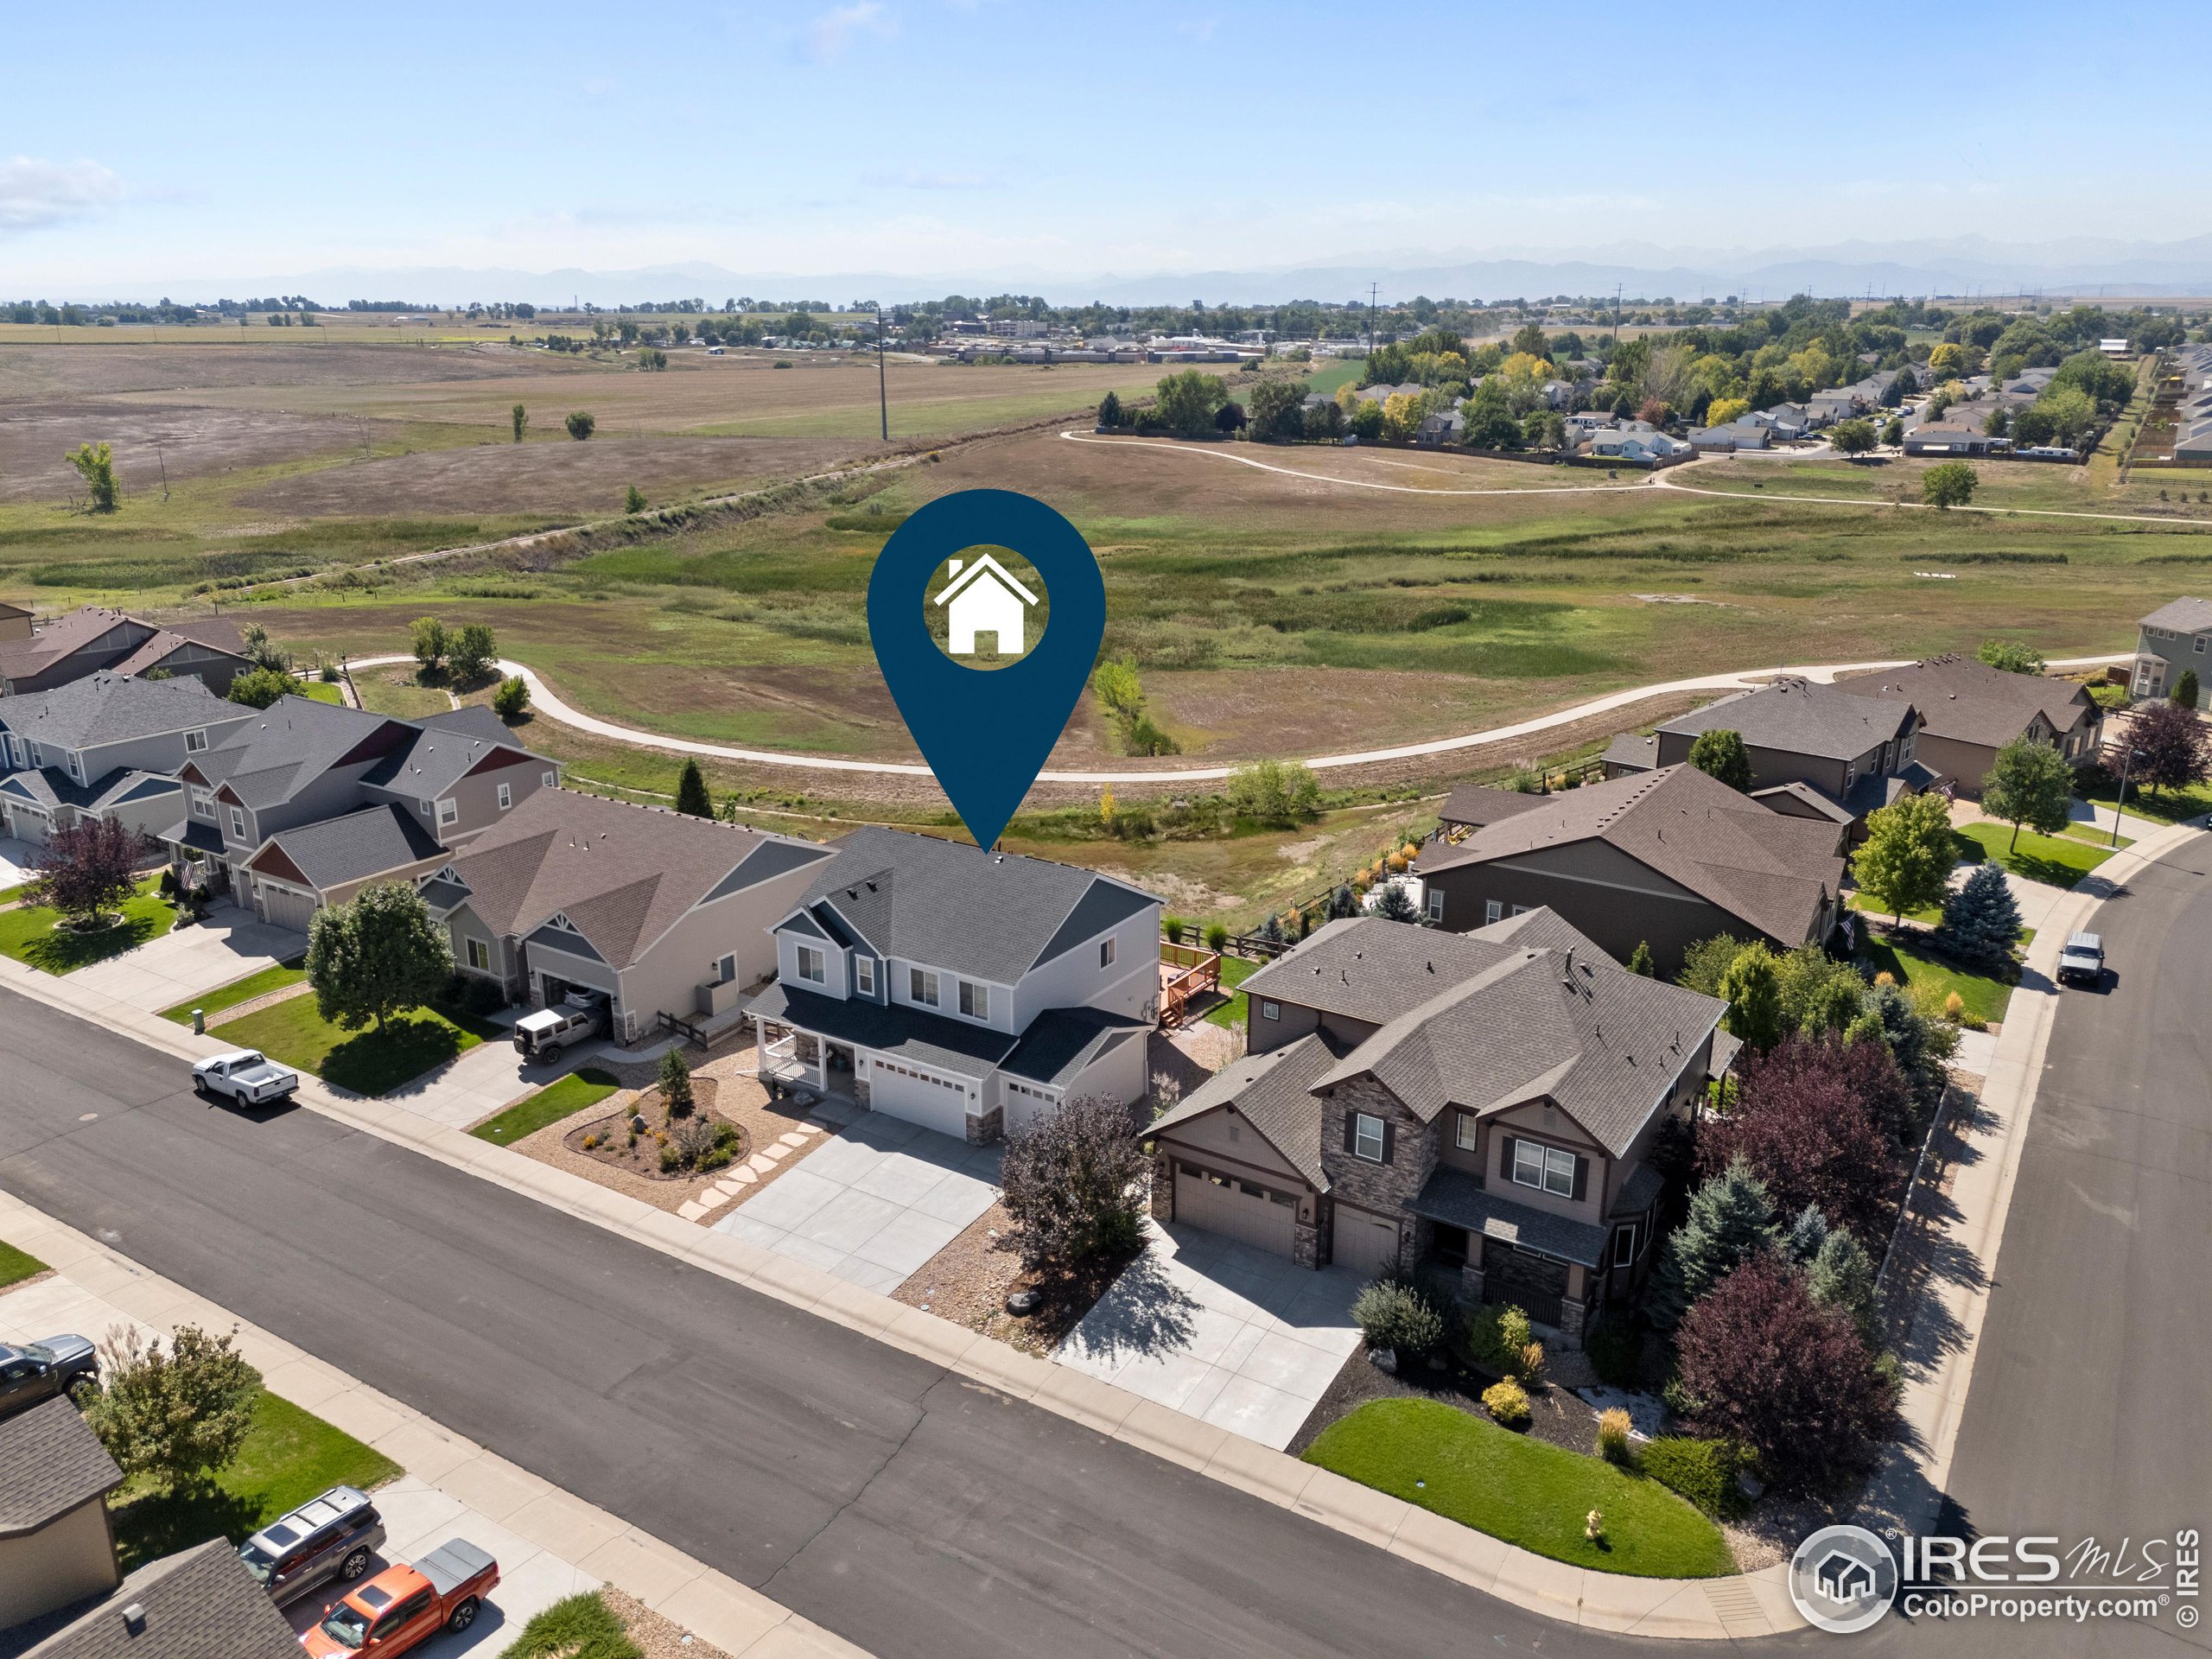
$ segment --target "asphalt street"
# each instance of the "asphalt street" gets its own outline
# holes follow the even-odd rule
[[[883,1656],[1265,1656],[1651,1651],[1654,1643],[1596,1636],[1522,1611],[1281,1510],[593,1226],[300,1109],[256,1121],[194,1098],[179,1062],[12,994],[0,993],[0,1185],[507,1457]]]

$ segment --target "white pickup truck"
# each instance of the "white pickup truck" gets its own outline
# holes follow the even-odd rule
[[[211,1057],[194,1065],[193,1075],[196,1090],[243,1105],[258,1105],[289,1096],[297,1090],[300,1079],[296,1071],[271,1061],[257,1051],[238,1051]]]

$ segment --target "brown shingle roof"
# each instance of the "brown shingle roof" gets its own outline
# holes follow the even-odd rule
[[[564,913],[611,964],[627,967],[683,915],[713,893],[739,866],[756,860],[760,878],[827,859],[830,849],[747,828],[559,789],[539,789],[527,797],[453,861],[453,868],[469,888],[471,908],[499,935],[529,931],[555,912]]]
[[[1484,825],[1542,804],[1542,796],[1472,784],[1464,784],[1454,786],[1439,815],[1443,823]]]
[[[1789,676],[1662,723],[1660,731],[1685,736],[1723,728],[1737,730],[1746,745],[1840,760],[1851,760],[1907,730],[1912,712],[1910,699],[1875,695],[1871,687],[1850,691]]]
[[[111,629],[132,620],[123,613],[89,605],[38,628],[29,639],[0,643],[0,674],[10,679],[28,677],[44,670],[60,658],[100,638]]]
[[[220,1536],[137,1568],[96,1606],[30,1649],[23,1659],[299,1659],[301,1642],[262,1586],[254,1580],[227,1540]],[[143,1618],[135,1633],[124,1622],[124,1611],[136,1605]]]
[[[1922,715],[1929,736],[1994,747],[2021,736],[2039,712],[2061,733],[2069,730],[2093,703],[2083,686],[2037,675],[2011,673],[1955,655],[1928,659],[1904,669],[1886,671],[1878,677],[1882,689],[1911,699]]]
[[[1312,1091],[1315,1080],[1332,1067],[1335,1058],[1320,1037],[1310,1034],[1284,1047],[1232,1060],[1150,1127],[1154,1135],[1231,1104],[1318,1192],[1328,1192],[1330,1185],[1320,1160],[1321,1103]]]
[[[121,1484],[123,1474],[70,1400],[58,1396],[0,1422],[0,1538],[36,1530],[90,1500],[100,1497]]]
[[[1545,807],[1489,825],[1458,844],[1434,842],[1424,849],[1414,868],[1422,875],[1591,840],[1601,840],[1785,944],[1803,940],[1821,906],[1838,890],[1844,869],[1834,825],[1774,814],[1696,769],[1682,764],[1550,796]]]

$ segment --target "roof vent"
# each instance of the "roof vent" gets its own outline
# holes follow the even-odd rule
[[[142,1604],[134,1602],[123,1608],[121,1615],[126,1634],[134,1637],[143,1634],[147,1624],[146,1612]]]

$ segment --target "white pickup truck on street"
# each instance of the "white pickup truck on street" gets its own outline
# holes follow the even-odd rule
[[[257,1051],[237,1051],[212,1057],[195,1064],[193,1072],[195,1090],[214,1096],[229,1099],[241,1105],[258,1105],[289,1096],[297,1090],[300,1082],[298,1072],[271,1061]]]

